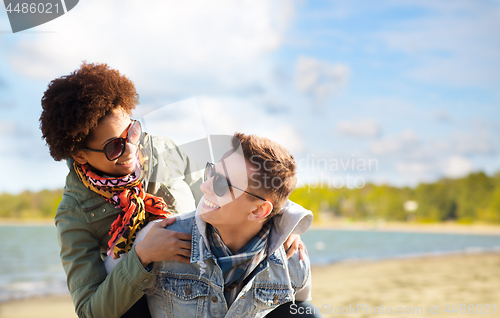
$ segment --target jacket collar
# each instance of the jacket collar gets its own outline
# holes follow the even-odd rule
[[[84,211],[88,211],[93,210],[108,202],[102,197],[102,196],[92,191],[85,186],[77,176],[73,166],[74,158],[70,158],[66,160],[67,167],[68,165],[69,172],[66,178],[66,183],[64,189],[64,193],[72,197],[79,202]]]
[[[312,212],[289,200],[281,211],[273,217],[273,225],[272,230],[269,236],[268,249],[269,261],[277,264],[283,266],[284,260],[278,251],[290,234],[304,234],[311,226],[313,218]],[[199,203],[196,211],[194,221],[192,227],[191,263],[198,263],[212,257],[208,240],[206,233],[206,222],[202,220],[199,214],[203,200],[203,197]]]
[[[201,259],[201,261],[205,261],[207,259],[212,257],[212,254],[209,248],[205,244],[204,239],[199,230],[196,221],[194,221],[192,227],[191,255],[190,262],[193,263],[198,263]],[[204,249],[201,257],[200,249]],[[205,225],[206,227],[206,222]]]
[[[273,217],[273,228],[268,239],[268,252],[269,262],[265,260],[259,265],[258,270],[260,272],[269,266],[270,261],[281,266],[288,272],[288,262],[284,249],[279,249],[283,244],[290,234],[303,234],[308,230],[312,222],[313,216],[311,211],[306,210],[302,207],[290,201],[288,201],[284,207],[278,214]],[[205,261],[208,257],[212,257],[209,246],[210,246],[206,234],[206,223],[200,218],[200,210],[204,199],[202,197],[198,205],[193,223],[192,236],[191,263],[197,263],[200,267],[199,279],[206,271],[206,265]],[[287,287],[287,292],[291,299],[295,300],[290,276],[286,274]]]

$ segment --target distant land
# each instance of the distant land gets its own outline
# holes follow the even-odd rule
[[[385,223],[419,223],[494,224],[500,224],[500,171],[491,177],[482,172],[476,172],[462,178],[456,179],[443,178],[433,183],[422,183],[413,188],[368,184],[361,188],[337,188],[317,186],[313,188],[306,185],[295,189],[289,199],[314,212],[316,224],[348,224],[354,222],[361,224],[369,224],[375,227]],[[0,194],[0,220],[5,221],[49,220],[53,219],[62,197],[62,189],[56,190],[44,190],[37,192],[25,191],[15,195],[7,193]]]
[[[482,172],[476,172],[462,178],[456,179],[443,178],[433,183],[422,183],[413,188],[368,184],[361,188],[337,188],[316,186],[314,187],[304,186],[296,189],[289,198],[293,201],[312,211],[317,221],[326,222],[337,219],[352,221],[383,222],[406,222],[427,223],[454,222],[462,224],[481,223],[500,224],[500,171],[491,177]]]

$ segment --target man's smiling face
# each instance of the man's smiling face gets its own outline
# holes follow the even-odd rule
[[[248,187],[248,176],[252,173],[252,169],[246,162],[243,156],[237,152],[230,151],[224,155],[220,162],[215,165],[215,172],[221,175],[228,180],[233,187],[229,187],[224,195],[218,196],[215,192],[213,187],[214,177],[211,177],[203,183],[200,187],[204,195],[204,201],[202,205],[200,213],[201,217],[204,221],[213,225],[228,225],[233,224],[236,226],[245,224],[248,219],[248,214],[255,210],[262,201],[255,199],[250,195],[245,193],[237,188],[250,192],[252,191]]]

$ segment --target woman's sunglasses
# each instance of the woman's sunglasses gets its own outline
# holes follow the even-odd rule
[[[83,150],[104,153],[107,159],[110,161],[116,160],[118,158],[125,152],[127,142],[128,142],[136,146],[139,142],[142,134],[142,129],[141,125],[139,121],[133,120],[127,128],[127,135],[125,138],[121,137],[111,140],[105,144],[103,150],[91,149],[87,148]]]
[[[223,175],[216,172],[215,169],[215,165],[212,163],[207,163],[205,170],[204,177],[204,181],[206,181],[212,177],[213,177],[213,189],[215,193],[219,198],[225,195],[229,189],[229,187],[235,188],[248,194],[258,198],[262,200],[267,201],[267,200],[261,197],[248,192],[231,184],[229,180]]]

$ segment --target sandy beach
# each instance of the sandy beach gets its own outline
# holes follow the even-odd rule
[[[346,262],[323,267],[315,267],[313,271],[313,302],[316,307],[323,308],[323,317],[339,317],[348,316],[369,317],[382,315],[382,305],[384,315],[388,315],[388,311],[392,310],[392,314],[404,317],[420,316],[445,317],[480,317],[485,315],[477,314],[482,304],[483,314],[487,304],[490,305],[490,316],[494,317],[500,315],[500,254],[458,254],[446,256],[414,258],[371,262]],[[464,303],[470,312],[460,311],[460,307]],[[350,308],[359,306],[360,310],[353,313]],[[401,312],[407,310],[406,314],[396,314],[399,307]],[[494,314],[493,305],[496,305],[497,315]],[[457,304],[458,313],[452,311]],[[438,314],[429,314],[429,306],[431,311]],[[345,306],[344,312],[349,314],[340,313]],[[447,304],[449,312],[445,312]]]
[[[323,317],[370,317],[383,315],[387,316],[391,310],[393,315],[403,317],[483,317],[487,310],[491,313],[485,317],[494,317],[500,314],[500,254],[457,254],[453,255],[390,260],[371,262],[344,262],[326,266],[317,266],[313,268],[313,304],[322,310]],[[0,304],[0,318],[42,318],[75,317],[72,303],[69,296],[57,296],[10,302]],[[447,304],[449,313],[445,313]],[[478,314],[481,309],[484,314]]]

